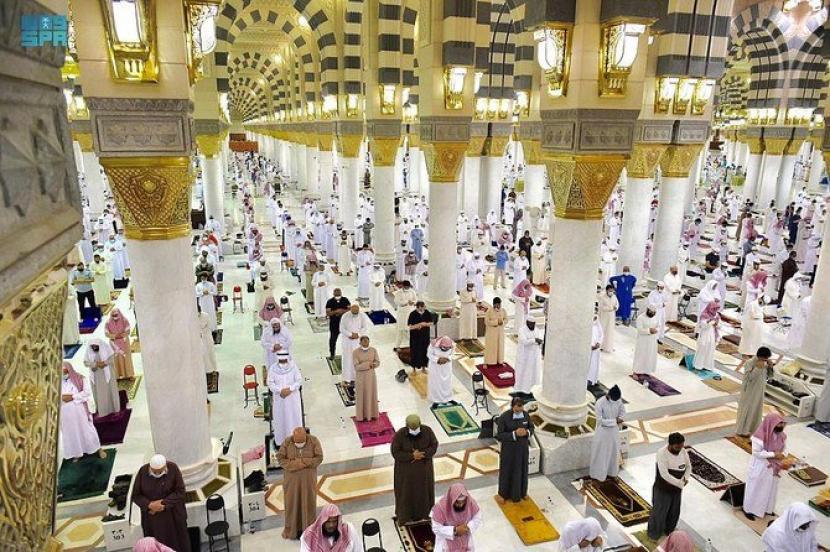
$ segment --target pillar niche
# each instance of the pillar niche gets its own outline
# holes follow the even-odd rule
[[[627,265],[638,279],[644,276],[643,267],[648,236],[649,219],[654,182],[655,170],[668,146],[660,144],[635,143],[627,165],[627,179],[623,209],[624,213],[621,234],[619,261],[618,265],[620,269]]]
[[[746,168],[745,179],[743,187],[743,200],[747,199],[754,200],[758,186],[758,181],[760,177],[762,157],[763,159],[764,143],[760,137],[744,137],[748,150],[748,154],[746,160]]]
[[[542,384],[532,391],[539,404],[539,413],[546,423],[565,428],[578,426],[587,422],[588,410],[586,383],[589,366],[593,311],[597,295],[596,286],[603,226],[603,210],[626,162],[623,155],[566,155],[544,158],[554,202],[551,274],[547,328],[547,352],[544,358]]]
[[[783,211],[791,196],[793,190],[795,179],[794,175],[796,162],[803,142],[799,140],[793,140],[788,144],[783,153],[781,168],[779,174],[775,193],[776,207],[779,211]]]
[[[482,191],[481,184],[482,173],[481,172],[482,163],[481,154],[484,144],[484,137],[475,136],[471,136],[470,141],[466,150],[463,165],[463,200],[459,210],[463,210],[471,220],[475,214],[479,214],[479,196]]]
[[[701,144],[670,145],[659,160],[662,173],[662,181],[659,188],[659,201],[650,271],[651,278],[661,280],[676,261],[680,244],[687,187],[690,173],[701,149]]]
[[[395,190],[394,185],[396,168],[395,163],[400,143],[400,137],[370,137],[370,144],[374,165],[374,180],[373,191],[375,203],[375,212],[373,244],[377,262],[388,270],[395,264],[395,221],[394,206]]]
[[[353,231],[355,226],[361,177],[362,173],[362,160],[359,155],[363,138],[362,135],[344,135],[339,137],[340,151],[342,155],[343,173],[339,180],[339,199],[340,203],[338,213],[344,228],[349,231]],[[321,191],[324,201],[331,196],[331,184],[329,184],[328,196],[321,186]],[[328,152],[329,162],[329,182],[331,179],[331,152]],[[322,163],[321,162],[321,178],[325,178]],[[321,161],[324,153],[321,148]]]
[[[491,136],[484,140],[481,156],[481,162],[479,200],[479,214],[483,221],[491,209],[495,212],[499,221],[501,220],[501,193],[504,168],[503,163],[504,152],[508,141],[508,136]]]
[[[332,153],[333,143],[333,135],[329,133],[321,133],[317,135],[319,147],[318,167],[320,182],[319,189],[324,205],[329,205],[333,194],[333,157]],[[340,179],[341,195],[343,190],[345,177]],[[353,219],[350,226],[354,225]],[[343,159],[344,165],[347,160]]]
[[[224,138],[224,134],[214,134],[212,135],[197,135],[196,140],[202,159],[203,175],[203,193],[206,219],[211,216],[218,222],[224,231],[224,175],[220,153]]]
[[[444,312],[456,305],[455,271],[456,225],[458,211],[457,204],[457,188],[465,152],[468,146],[468,142],[433,142],[422,144],[429,181],[429,203],[430,215],[428,280],[425,301],[429,309],[438,312]]]
[[[525,163],[525,184],[524,188],[525,200],[525,208],[523,212],[523,226],[525,230],[531,230],[531,235],[535,235],[536,226],[541,214],[541,209],[544,197],[545,173],[545,167],[541,153],[541,143],[537,140],[522,140],[521,144]]]
[[[215,476],[217,464],[212,452],[201,346],[193,293],[194,285],[191,262],[190,213],[190,189],[192,181],[189,156],[154,157],[102,157],[101,162],[109,178],[116,203],[123,219],[131,263],[131,278],[135,291],[135,312],[141,335],[141,352],[154,450],[180,465],[187,488],[199,487]]]
[[[790,142],[789,138],[782,139],[776,138],[764,138],[765,154],[763,169],[762,173],[758,175],[757,202],[758,209],[765,210],[776,196],[776,192],[779,173],[782,167],[782,157],[786,148]]]

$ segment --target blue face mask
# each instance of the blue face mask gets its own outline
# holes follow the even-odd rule
[[[512,416],[514,420],[518,419],[522,419],[524,418],[524,414],[523,412],[519,412],[519,413],[514,412]]]

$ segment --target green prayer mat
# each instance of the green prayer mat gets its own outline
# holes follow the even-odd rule
[[[104,494],[107,490],[117,450],[113,448],[106,448],[107,457],[102,459],[95,453],[83,457],[74,462],[70,459],[64,459],[61,465],[58,476],[58,502],[64,502],[83,499]]]
[[[445,404],[430,409],[448,436],[454,436],[474,433],[479,434],[480,428],[473,418],[469,414],[461,404]]]
[[[333,358],[335,359],[326,358],[327,365],[332,375],[342,375],[342,359],[340,355],[338,355]]]
[[[457,349],[462,353],[470,357],[479,357],[484,355],[484,348],[481,342],[477,338],[472,340],[460,340],[456,342]]]
[[[136,396],[143,378],[142,374],[136,374],[133,378],[119,379],[117,382],[117,386],[120,392],[122,390],[126,392],[130,401],[134,400]]]

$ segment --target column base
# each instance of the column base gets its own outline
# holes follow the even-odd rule
[[[588,414],[588,404],[587,400],[583,400],[583,402],[573,405],[556,404],[544,398],[541,384],[537,385],[532,390],[538,405],[537,413],[542,419],[546,423],[567,428],[582,425],[587,422]]]
[[[428,310],[438,313],[443,313],[455,308],[456,304],[456,299],[454,298],[451,300],[435,300],[428,297],[424,297],[423,299]]]
[[[811,358],[801,355],[796,355],[796,361],[801,365],[801,374],[806,375],[807,376],[806,381],[811,384],[820,385],[825,383],[828,366],[827,362],[821,362]]]
[[[394,267],[396,263],[396,257],[395,253],[375,253],[375,262],[383,267],[388,272],[389,267]]]
[[[218,454],[221,454],[222,446],[216,439],[212,439],[212,445],[213,453],[210,458],[198,463],[185,466],[180,464],[179,467],[187,490],[195,490],[200,488],[217,477],[218,467]]]

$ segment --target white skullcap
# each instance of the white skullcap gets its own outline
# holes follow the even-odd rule
[[[159,454],[154,454],[151,458],[149,462],[149,466],[154,469],[163,469],[166,465],[166,459],[163,455]]]

